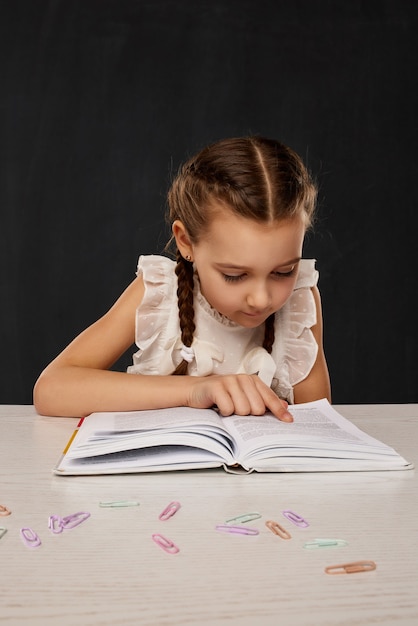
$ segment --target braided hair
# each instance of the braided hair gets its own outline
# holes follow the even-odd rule
[[[168,193],[168,219],[171,225],[176,219],[182,222],[192,243],[196,244],[209,229],[214,201],[237,215],[267,224],[302,216],[307,230],[312,225],[315,208],[317,189],[301,158],[291,149],[278,141],[256,136],[220,140],[206,147],[180,167]],[[182,344],[186,347],[191,347],[195,330],[193,298],[194,277],[192,263],[183,258],[176,248],[176,273],[178,281],[177,295]],[[271,353],[275,337],[274,328],[275,314],[266,319],[263,344],[267,352]],[[182,375],[187,374],[188,361],[182,360],[173,373]],[[172,237],[167,246],[175,241]]]

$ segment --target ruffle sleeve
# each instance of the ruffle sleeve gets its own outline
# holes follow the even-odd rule
[[[145,292],[141,303],[137,310],[135,340],[139,351],[133,355],[133,365],[127,368],[128,373],[170,374],[173,370],[172,350],[178,336],[178,313],[173,304],[176,300],[177,281],[174,269],[174,261],[165,257],[153,255],[139,257],[137,269],[137,274],[143,277]]]
[[[303,259],[300,263],[298,278],[293,292],[286,304],[276,316],[276,329],[275,342],[273,348],[273,357],[277,364],[276,374],[272,383],[272,387],[279,396],[293,403],[294,399],[293,392],[293,387],[306,378],[309,374],[316,360],[318,350],[318,346],[311,329],[316,324],[317,318],[315,301],[311,288],[317,285],[318,279],[318,273],[315,267],[315,260]]]

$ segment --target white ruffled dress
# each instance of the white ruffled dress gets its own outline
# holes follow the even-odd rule
[[[275,339],[271,356],[262,346],[264,327],[252,328],[241,327],[213,309],[200,292],[199,279],[195,277],[194,296],[195,320],[196,328],[193,344],[195,359],[188,365],[189,375],[204,376],[212,374],[257,373],[263,381],[271,387],[279,397],[293,403],[293,387],[308,376],[316,360],[318,346],[310,328],[316,324],[316,307],[311,288],[318,283],[318,275],[314,260],[302,259],[300,263],[295,289],[286,304],[276,313],[275,328]],[[139,257],[137,274],[142,275],[145,287],[144,297],[136,312],[136,343],[138,350],[133,356],[133,365],[126,370],[131,374],[170,375],[182,359],[180,353],[182,346],[179,324],[177,300],[177,277],[174,270],[175,262],[167,257],[149,255]]]

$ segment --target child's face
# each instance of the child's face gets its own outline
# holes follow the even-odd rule
[[[213,308],[234,322],[244,327],[252,328],[261,325],[269,315],[280,309],[292,294],[297,277],[298,263],[301,257],[305,228],[302,220],[283,221],[267,225],[246,218],[242,218],[228,211],[221,214],[216,213],[208,231],[197,244],[193,245],[193,257],[198,274],[203,295]]]

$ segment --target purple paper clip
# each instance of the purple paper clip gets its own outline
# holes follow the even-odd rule
[[[25,545],[30,548],[35,548],[41,546],[41,541],[38,535],[31,528],[25,527],[20,530],[21,537]]]
[[[78,512],[73,514],[72,514],[62,518],[61,523],[63,529],[65,530],[74,528],[83,522],[90,517],[90,513],[86,512]]]
[[[179,502],[175,501],[169,503],[167,506],[162,512],[159,516],[159,520],[164,521],[168,520],[170,518],[179,510],[181,506]]]
[[[258,535],[259,531],[258,529],[245,526],[238,525],[224,524],[220,524],[215,527],[216,531],[223,532],[232,534],[251,535]]]
[[[60,516],[56,515],[51,515],[48,520],[48,528],[55,534],[57,534],[62,533],[63,529],[62,519]]]
[[[161,534],[155,533],[156,534],[152,534],[152,538],[155,543],[159,546],[166,552],[170,554],[175,554],[179,552],[179,548],[170,540],[162,536]]]
[[[285,510],[281,512],[283,513],[283,515],[290,521],[297,526],[302,528],[306,528],[309,527],[309,524],[304,518],[290,510]]]

